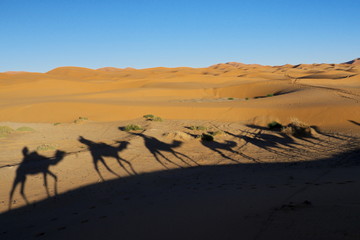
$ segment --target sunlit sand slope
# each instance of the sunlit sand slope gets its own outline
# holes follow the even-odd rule
[[[97,70],[75,67],[60,67],[44,73],[10,72],[0,73],[0,121],[23,122],[70,122],[82,115],[94,121],[113,121],[137,118],[148,113],[158,114],[167,119],[187,119],[254,122],[264,124],[271,119],[289,123],[291,118],[297,118],[309,124],[332,128],[350,128],[354,127],[350,121],[360,121],[360,68],[354,59],[354,63],[340,64],[326,64],[270,66],[250,65],[235,63],[219,64],[204,68],[164,68],[138,69],[102,68]]]

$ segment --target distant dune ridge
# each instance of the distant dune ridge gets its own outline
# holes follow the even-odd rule
[[[360,65],[360,58],[356,58],[356,59],[343,63],[345,64]]]
[[[59,67],[44,73],[20,72],[0,72],[0,121],[29,122],[68,122],[80,116],[87,116],[96,121],[110,121],[135,119],[149,112],[170,119],[194,119],[228,121],[256,121],[253,119],[276,119],[286,122],[294,116],[312,124],[328,127],[354,127],[348,120],[357,121],[360,117],[359,105],[360,69],[359,58],[342,64],[309,64],[270,66],[232,62],[216,64],[206,68],[192,68],[188,67],[170,68],[163,67],[143,69],[107,67],[96,69],[77,67]]]

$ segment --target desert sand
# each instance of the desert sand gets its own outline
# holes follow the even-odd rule
[[[274,66],[234,63],[217,64],[206,68],[161,68],[141,69],[108,67],[97,69],[74,67],[60,67],[45,73],[19,72],[0,72],[0,196],[0,239],[322,239],[360,239],[360,164],[360,71],[359,58],[342,64],[309,64]],[[273,120],[285,126],[293,122],[303,124],[310,131],[303,136],[267,127]],[[163,121],[151,121],[142,117],[147,114],[159,115]],[[141,126],[141,130],[125,132],[124,127],[130,124]],[[213,138],[205,139],[204,134]]]

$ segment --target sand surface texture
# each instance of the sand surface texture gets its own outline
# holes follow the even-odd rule
[[[45,73],[7,72],[0,75],[0,239],[360,239],[360,67],[355,61],[344,64],[285,65],[275,67],[234,63],[220,64],[201,69],[187,68],[121,69],[114,68],[90,69],[64,66]],[[299,134],[266,126],[273,121],[286,125],[292,122],[306,126],[307,133]],[[142,118],[146,114],[160,116],[163,121],[153,121]],[[128,124],[139,125],[142,129],[134,131],[124,131]]]

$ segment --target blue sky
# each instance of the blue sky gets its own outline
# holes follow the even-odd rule
[[[0,0],[0,72],[18,70],[44,72],[60,66],[76,66],[94,68],[109,66],[142,68],[162,66],[167,67],[187,66],[194,67],[203,67],[222,62],[232,61],[273,65],[305,63],[334,63],[347,61],[360,56],[360,0],[305,0],[301,1],[279,0],[224,0],[220,1],[204,0],[117,0]]]

